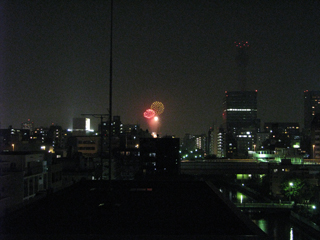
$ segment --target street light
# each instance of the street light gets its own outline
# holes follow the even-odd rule
[[[291,202],[292,190],[293,185],[294,187],[294,183],[292,182],[289,183],[290,189],[289,201]]]
[[[14,144],[12,144],[13,151],[14,153]]]
[[[315,158],[315,145],[313,143],[313,158]]]

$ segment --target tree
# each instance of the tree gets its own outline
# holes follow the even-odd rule
[[[306,185],[305,181],[299,178],[294,178],[296,179],[291,179],[284,182],[281,187],[282,187],[282,191],[284,194],[284,195],[288,197],[290,201],[292,200],[300,202],[302,194],[303,194],[304,188]]]

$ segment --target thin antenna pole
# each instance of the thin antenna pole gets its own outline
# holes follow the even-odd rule
[[[110,7],[111,7],[110,12],[110,67],[109,72],[110,76],[109,95],[109,181],[111,187],[111,162],[112,155],[111,151],[112,145],[112,132],[113,134],[112,127],[112,45],[113,27],[113,0],[111,0]]]

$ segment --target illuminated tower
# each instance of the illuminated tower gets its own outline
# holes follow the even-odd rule
[[[235,42],[236,46],[238,50],[238,54],[235,59],[238,66],[239,75],[238,76],[239,85],[240,91],[245,91],[246,89],[246,83],[247,79],[246,68],[248,64],[249,58],[248,52],[249,46],[248,41],[243,41],[241,42]]]

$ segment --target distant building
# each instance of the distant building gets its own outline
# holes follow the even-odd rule
[[[226,145],[225,147],[226,141],[226,135],[224,130],[223,127],[219,127],[218,133],[217,136],[217,158],[225,158],[226,156]]]
[[[215,127],[210,127],[208,132],[207,143],[207,151],[206,151],[208,155],[213,156],[213,155],[217,155],[217,132]]]
[[[311,125],[312,122],[315,115],[315,114],[320,113],[320,91],[311,91],[308,90],[304,91],[304,129],[307,133],[310,131]]]
[[[207,138],[206,134],[199,134],[201,135],[197,135],[193,136],[195,137],[195,148],[196,146],[195,150],[196,149],[202,150],[205,154],[206,153],[207,147],[206,148],[207,144]]]
[[[101,140],[100,136],[73,136],[68,138],[68,144],[67,144],[69,149],[68,152],[69,152],[68,156],[71,157],[75,154],[80,153],[86,158],[88,158],[99,157],[100,151],[100,146]]]
[[[271,145],[275,147],[296,148],[300,148],[301,142],[300,126],[299,123],[295,122],[268,122],[264,124],[264,132],[269,134],[269,145]]]
[[[320,112],[319,114],[315,114],[315,115],[311,124],[310,133],[310,140],[311,146],[310,152],[311,158],[315,159],[319,159],[320,157]]]
[[[270,135],[270,133],[268,132],[259,132],[257,133],[256,144],[254,146],[253,152],[254,150],[255,152],[262,148],[265,141],[269,139]]]
[[[113,166],[114,178],[117,180],[134,180],[137,174],[139,174],[141,164],[140,163],[140,152],[139,148],[124,147],[120,146],[120,148],[116,149],[115,149],[113,157],[114,157],[114,168]]]
[[[186,133],[182,141],[181,150],[184,151],[188,152],[196,149],[196,147],[195,136],[191,134],[187,133]]]
[[[182,157],[182,159],[187,160],[193,160],[202,159],[206,156],[207,148],[208,148],[207,143],[207,138],[206,134],[194,135],[187,133],[184,137],[181,144],[180,149]]]
[[[90,122],[90,118],[73,118],[73,125],[72,134],[73,136],[77,136],[86,135],[88,133],[94,131],[91,129]]]
[[[120,116],[113,116],[112,122],[111,125],[112,123],[111,129],[112,127],[112,136],[118,136],[123,133],[123,125],[121,121]],[[102,121],[102,127],[100,122],[98,129],[99,127],[99,133],[101,130],[103,134],[107,136],[108,136],[109,132],[110,125],[109,124],[109,120],[107,121]]]
[[[28,129],[15,129],[10,126],[8,129],[0,129],[0,150],[8,152],[9,151],[20,151],[20,146],[29,142],[30,138],[30,130]]]
[[[223,105],[223,118],[224,128],[226,132],[226,157],[231,158],[246,158],[248,155],[248,151],[252,151],[254,146],[257,132],[259,132],[260,125],[260,121],[257,117],[257,91],[234,91],[230,92],[226,91],[224,100]]]
[[[54,150],[64,148],[65,146],[66,137],[63,130],[61,126],[53,125],[52,124],[49,128],[47,136],[47,142],[53,146]]]
[[[34,142],[44,143],[47,142],[48,134],[49,129],[48,128],[38,127],[40,128],[35,128],[33,132],[31,133],[31,137],[30,139]]]
[[[141,168],[142,174],[145,176],[177,176],[179,173],[180,164],[179,145],[179,138],[171,138],[140,138],[140,146]]]
[[[267,132],[277,134],[285,134],[293,136],[298,135],[300,135],[300,124],[297,122],[266,122],[264,125],[264,131]]]

